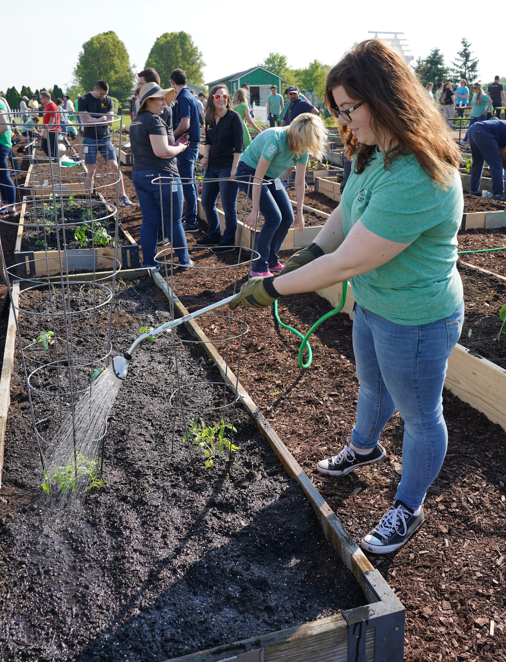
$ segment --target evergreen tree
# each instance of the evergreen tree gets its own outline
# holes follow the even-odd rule
[[[18,110],[20,105],[21,96],[15,87],[12,87],[7,90],[5,97],[9,104],[11,110]]]
[[[204,85],[202,69],[205,65],[202,54],[193,42],[191,36],[187,33],[182,31],[162,34],[155,42],[149,53],[145,66],[154,68],[159,74],[162,87],[170,87],[170,73],[177,68],[184,70],[189,82],[198,85]]]
[[[63,99],[64,94],[62,89],[58,86],[54,85],[51,92],[53,101],[56,102],[56,99],[59,98]]]
[[[27,96],[30,100],[33,96],[33,93],[30,87],[28,86],[23,85],[21,91],[21,96]]]
[[[452,72],[454,81],[456,82],[463,78],[467,81],[469,85],[478,80],[478,70],[479,62],[478,58],[472,58],[471,43],[465,38],[461,39],[462,50],[457,52],[457,59],[452,64]]]
[[[444,62],[444,57],[439,48],[434,48],[425,59],[418,58],[415,68],[415,72],[424,86],[429,82],[433,83],[436,89],[438,82],[444,82],[448,79],[449,71]]]
[[[78,62],[74,70],[74,76],[83,89],[88,92],[92,90],[97,80],[102,79],[108,82],[110,89],[110,95],[122,100],[131,94],[134,78],[129,59],[128,53],[123,43],[112,30],[94,36],[88,41],[83,44],[83,48],[79,55]]]

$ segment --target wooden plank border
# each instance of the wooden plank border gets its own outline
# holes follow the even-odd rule
[[[16,339],[16,326],[13,306],[11,301],[6,335],[4,352],[0,382],[0,489],[2,485],[2,476],[4,460],[5,437],[7,418],[10,405],[10,386],[12,373],[13,369]],[[15,283],[12,288],[12,296],[16,302],[20,289],[19,284]],[[10,289],[7,295],[10,296]]]
[[[342,615],[279,632],[180,658],[174,658],[168,662],[216,662],[230,658],[230,653],[238,650],[242,652],[253,646],[263,649],[266,662],[322,662],[326,660],[338,662],[372,662],[377,659],[388,659],[392,662],[402,662],[403,656],[405,612],[403,606],[378,571],[374,569],[366,556],[346,531],[338,518],[315,487],[254,402],[196,322],[191,320],[185,324],[191,334],[203,343],[204,350],[217,366],[226,384],[236,394],[271,446],[290,476],[298,482],[312,505],[325,535],[345,564],[354,575],[370,604],[356,609],[345,611]],[[159,273],[153,273],[153,279],[180,315],[187,315],[188,311]],[[367,637],[373,637],[374,643],[371,649],[371,640]]]

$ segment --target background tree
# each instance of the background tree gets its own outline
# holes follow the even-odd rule
[[[429,82],[433,82],[436,89],[437,83],[447,81],[450,72],[444,63],[444,57],[439,48],[434,48],[425,59],[418,58],[415,67],[415,71],[424,87]]]
[[[19,109],[21,98],[20,94],[15,87],[10,87],[12,88],[8,88],[5,97],[11,109],[15,110]]]
[[[83,44],[83,48],[79,55],[78,62],[74,70],[74,75],[76,80],[86,92],[92,91],[96,81],[100,79],[106,80],[110,87],[110,95],[120,99],[130,96],[134,82],[134,78],[130,63],[129,56],[124,44],[112,30],[94,36],[88,41]]]
[[[269,54],[265,60],[259,65],[271,72],[283,78],[283,85],[287,87],[291,85],[296,85],[297,71],[288,67],[287,56],[286,56],[276,52],[269,52]]]
[[[63,99],[64,94],[62,88],[55,84],[52,89],[51,92],[52,96],[52,100],[56,102],[56,99],[59,98]]]
[[[154,67],[160,76],[162,88],[170,87],[170,74],[174,69],[179,68],[185,71],[188,81],[197,85],[204,85],[204,80],[202,70],[205,65],[202,54],[193,42],[191,36],[187,33],[182,31],[162,34],[155,42],[149,53],[145,67]]]
[[[478,58],[472,58],[471,43],[465,38],[461,40],[462,48],[463,49],[457,52],[457,59],[452,64],[452,72],[454,81],[456,82],[463,78],[470,84],[478,80],[479,71],[478,73],[479,62]]]
[[[322,99],[324,98],[326,78],[329,68],[328,66],[324,65],[317,60],[313,60],[306,69],[297,70],[297,84],[300,89],[307,90],[313,90],[315,95]]]
[[[65,88],[65,92],[74,102],[77,97],[77,94],[81,94],[81,95],[86,93],[86,91],[79,82],[74,80],[71,84],[67,84]]]
[[[21,91],[21,96],[27,96],[30,100],[33,96],[33,93],[30,87],[28,86],[23,85]]]

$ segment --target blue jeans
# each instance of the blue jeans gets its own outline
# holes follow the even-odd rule
[[[195,168],[198,152],[198,143],[189,143],[187,149],[177,155],[177,164],[180,177],[182,182],[184,199],[186,203],[186,220],[189,225],[195,225],[197,222],[197,211],[198,187],[195,181]]]
[[[158,266],[155,260],[159,225],[162,219],[162,210],[165,232],[165,236],[169,239],[181,265],[186,265],[190,262],[185,233],[183,229],[181,220],[183,204],[182,186],[179,178],[167,176],[163,173],[153,170],[134,170],[131,175],[139,201],[143,218],[140,233],[140,239],[143,255],[143,266]],[[152,183],[152,179],[163,176],[162,184],[158,183]]]
[[[476,117],[470,117],[469,120],[468,128],[464,137],[464,141],[467,142],[469,135],[469,130],[472,125],[477,122],[486,121],[486,115],[482,115],[484,116]]]
[[[212,240],[227,245],[235,246],[235,238],[237,226],[237,207],[238,185],[236,181],[227,179],[230,177],[231,167],[225,168],[218,168],[208,167],[204,175],[202,191],[202,203],[208,224],[207,236]],[[221,230],[216,205],[218,195],[221,195],[221,201],[225,215],[226,226],[222,242],[221,239]],[[218,179],[222,181],[208,181]]]
[[[264,217],[264,222],[257,239],[255,249],[259,254],[259,258],[253,262],[252,270],[256,272],[264,272],[279,264],[279,258],[278,254],[282,244],[294,220],[293,208],[285,188],[276,189],[275,179],[264,177],[260,200],[260,211]],[[236,176],[239,188],[248,194],[248,198],[252,198],[252,183],[255,170],[240,160]]]
[[[357,418],[351,437],[353,443],[357,448],[372,449],[376,446],[383,428],[396,409],[404,420],[403,457],[402,478],[397,490],[397,499],[414,509],[421,505],[430,486],[437,476],[444,460],[447,446],[447,428],[443,417],[442,393],[449,355],[460,337],[464,315],[463,300],[452,315],[429,324],[408,326],[393,323],[356,304],[353,325],[353,345],[360,388],[357,403]]]
[[[474,193],[478,193],[479,191],[484,162],[485,160],[488,164],[490,169],[492,182],[493,195],[502,195],[504,190],[503,169],[503,164],[499,149],[499,145],[495,137],[480,126],[474,126],[468,131],[472,157],[470,192]]]
[[[0,193],[2,201],[4,205],[12,205],[15,203],[16,195],[14,184],[11,178],[9,169],[8,158],[10,148],[0,144]]]

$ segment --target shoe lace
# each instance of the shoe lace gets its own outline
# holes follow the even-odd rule
[[[346,461],[351,461],[355,459],[355,454],[347,444],[340,453],[335,456],[331,457],[331,464],[334,465],[340,464]]]
[[[375,530],[375,533],[378,534],[384,538],[388,538],[394,531],[404,536],[407,532],[406,522],[411,514],[408,510],[401,505],[397,506],[398,507],[393,506],[390,511],[383,516]],[[402,530],[398,529],[402,526]]]

